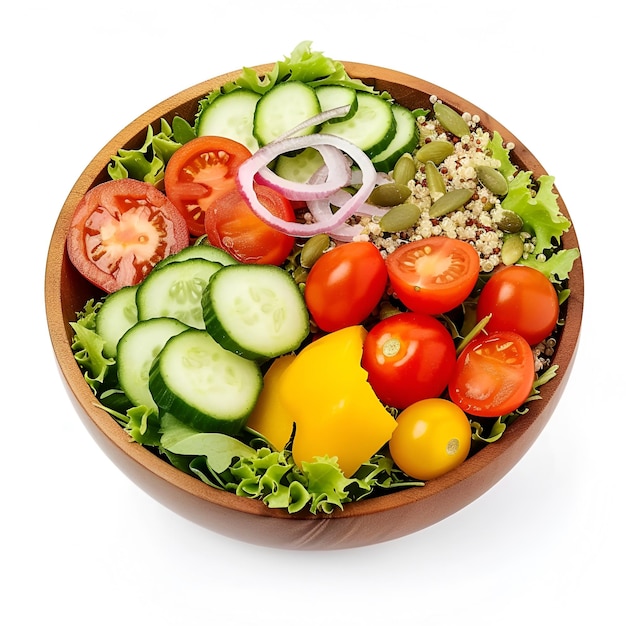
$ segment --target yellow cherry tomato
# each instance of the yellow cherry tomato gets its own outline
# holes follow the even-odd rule
[[[397,418],[397,427],[393,433],[389,442],[390,453],[396,465],[404,472],[415,479],[430,480],[442,475],[459,466],[468,456],[471,443],[471,427],[468,418],[460,408],[450,401],[440,398],[433,398],[416,402],[405,409]]]

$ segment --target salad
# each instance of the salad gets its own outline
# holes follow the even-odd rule
[[[216,488],[263,501],[268,507],[328,514],[350,502],[425,483],[455,468],[483,447],[497,441],[540,395],[541,386],[559,373],[551,358],[563,324],[562,306],[568,297],[568,276],[580,252],[561,246],[561,237],[572,225],[559,209],[553,177],[520,170],[513,161],[515,147],[483,128],[476,114],[455,110],[432,94],[429,108],[407,109],[390,94],[349,76],[344,66],[303,43],[263,76],[249,68],[199,101],[194,119],[161,120],[159,132],[148,126],[144,143],[110,156],[109,180],[91,188],[77,206],[67,236],[67,255],[78,271],[102,293],[87,301],[72,324],[74,356],[99,403],[138,445],[144,445],[179,469]]]

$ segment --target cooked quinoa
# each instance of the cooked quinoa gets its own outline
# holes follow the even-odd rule
[[[476,167],[483,166],[498,168],[501,162],[488,154],[487,146],[492,136],[481,127],[479,117],[465,112],[463,116],[470,129],[470,133],[460,139],[446,132],[435,119],[417,118],[421,145],[434,141],[446,141],[453,144],[455,151],[437,166],[446,184],[446,191],[462,188],[471,189],[474,193],[462,210],[457,210],[437,218],[430,218],[429,208],[443,194],[430,192],[426,180],[425,165],[414,158],[417,169],[416,175],[407,185],[412,192],[407,202],[416,205],[421,210],[421,218],[413,227],[399,233],[383,233],[379,225],[379,217],[362,217],[360,222],[364,229],[358,240],[371,240],[385,256],[404,243],[434,236],[444,236],[463,240],[474,246],[480,258],[481,272],[490,272],[502,262],[501,251],[505,234],[497,225],[502,214],[500,199],[478,181]],[[533,241],[529,233],[519,233],[524,240],[524,255],[533,252]],[[437,102],[436,96],[431,96],[431,103]],[[508,150],[515,148],[511,143],[506,146]]]

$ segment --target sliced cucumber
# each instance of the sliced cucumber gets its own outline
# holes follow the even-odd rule
[[[335,123],[348,120],[354,116],[358,108],[358,101],[356,91],[352,88],[340,85],[323,85],[316,88],[316,92],[322,111],[327,111],[339,107],[349,105],[350,109],[345,116],[331,119],[329,123]]]
[[[382,172],[390,172],[402,154],[408,153],[412,153],[419,141],[419,130],[412,112],[408,109],[398,104],[394,103],[391,108],[396,122],[395,126],[396,128],[395,134],[392,140],[385,150],[373,157],[372,161],[377,171]]]
[[[207,332],[197,329],[189,329],[171,338],[165,345],[152,365],[149,381],[149,388],[154,400],[161,410],[170,413],[182,422],[202,432],[220,432],[233,435],[240,430],[254,407],[263,385],[262,373],[258,365],[221,347]]]
[[[278,175],[288,180],[296,182],[308,182],[313,174],[324,164],[324,160],[318,150],[308,147],[294,155],[288,154],[282,154],[276,160],[274,170]]]
[[[167,264],[157,271],[151,272],[138,287],[136,299],[139,320],[143,320],[161,317],[172,317],[192,327],[204,329],[202,305],[201,301],[202,293],[212,275],[225,266],[219,263],[200,258],[191,258],[184,260]]]
[[[217,98],[200,112],[196,121],[196,135],[201,136],[214,135],[228,138],[243,144],[253,153],[259,148],[258,143],[253,133],[253,124],[256,106],[261,96],[255,92],[245,89],[237,89]]]
[[[158,270],[170,263],[187,260],[193,258],[200,258],[225,265],[237,263],[239,262],[223,249],[208,244],[200,243],[184,248],[177,253],[166,257],[156,264],[152,271]]]
[[[321,112],[320,104],[314,89],[307,84],[297,81],[287,81],[278,84],[263,95],[257,104],[254,116],[253,133],[261,146],[269,143],[298,125]],[[297,135],[308,135],[317,131],[317,127],[313,126],[300,131]]]
[[[149,376],[152,363],[168,340],[173,336],[187,330],[188,326],[177,320],[170,318],[164,317],[140,321],[127,331],[121,339],[118,348],[118,379],[122,389],[130,401],[136,406],[146,406],[157,411],[158,407],[153,399],[149,389]]]
[[[103,353],[105,357],[111,358],[116,356],[118,343],[123,334],[136,323],[138,318],[136,302],[137,286],[126,286],[106,296],[104,301],[96,316],[96,332],[104,341]]]
[[[353,117],[346,121],[341,121],[336,123],[326,122],[321,127],[320,132],[327,133],[340,136],[359,147],[371,158],[383,151],[391,142],[395,134],[396,123],[390,102],[378,95],[367,92],[357,92],[358,109]]]
[[[298,348],[309,332],[309,318],[303,295],[290,274],[278,266],[239,264],[225,267],[214,275],[201,297],[207,331],[225,348],[248,358],[261,361],[290,352]]]

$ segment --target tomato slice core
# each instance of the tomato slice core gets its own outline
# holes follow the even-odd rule
[[[104,183],[89,190],[77,205],[68,233],[67,244],[68,256],[75,267],[91,282],[105,291],[110,292],[125,286],[138,284],[161,259],[180,250],[189,244],[189,234],[184,220],[167,197],[150,184],[130,179],[122,179]]]

